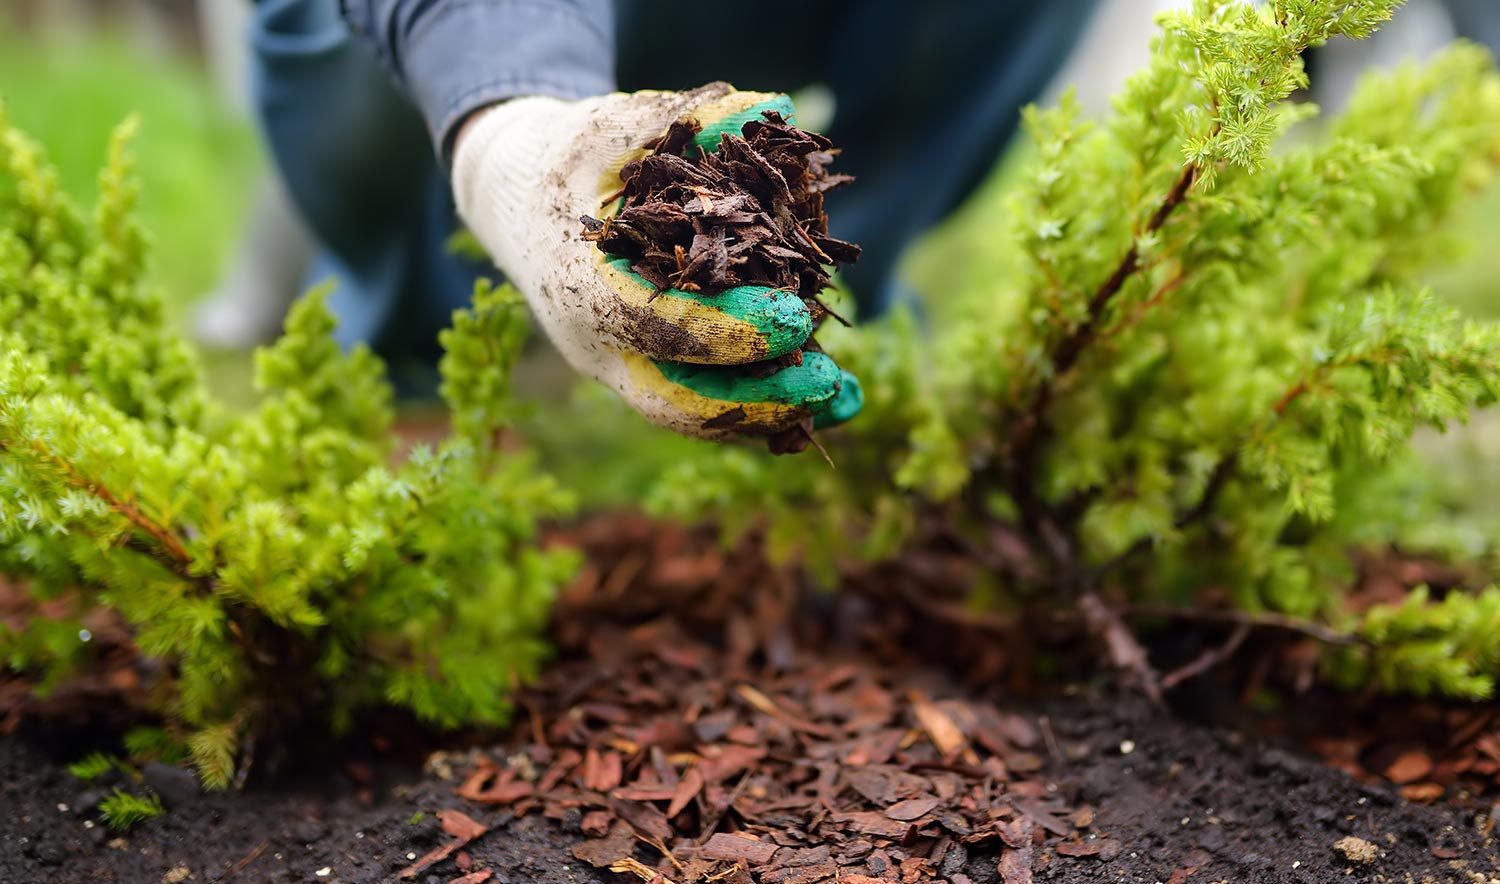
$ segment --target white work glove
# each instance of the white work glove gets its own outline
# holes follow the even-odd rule
[[[738,134],[743,123],[770,109],[792,117],[787,96],[737,91],[719,82],[692,91],[619,93],[576,101],[539,97],[516,98],[481,111],[464,124],[455,146],[452,182],[460,214],[509,280],[524,294],[547,335],[573,368],[610,386],[651,422],[685,435],[705,438],[779,433],[811,417],[819,427],[839,423],[857,414],[863,398],[856,381],[820,352],[804,352],[802,365],[772,370],[754,364],[801,348],[813,328],[810,314],[797,294],[746,285],[714,296],[670,290],[658,294],[622,260],[610,258],[581,237],[581,217],[613,214],[607,198],[620,190],[619,169],[646,154],[643,144],[663,134],[672,122],[689,116],[704,126],[696,142],[716,147],[722,132]]]

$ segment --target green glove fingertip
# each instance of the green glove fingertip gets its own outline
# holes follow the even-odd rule
[[[825,429],[840,425],[854,418],[862,409],[864,402],[864,396],[861,384],[852,373],[841,369],[841,384],[838,394],[824,405],[813,409],[814,429]]]
[[[790,366],[763,377],[748,376],[743,366],[713,366],[668,362],[657,363],[659,369],[668,380],[707,398],[729,403],[768,403],[797,407],[812,408],[832,401],[840,390],[841,372],[832,359],[821,353],[805,353],[801,366]]]

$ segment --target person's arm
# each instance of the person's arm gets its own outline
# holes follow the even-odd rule
[[[423,114],[434,144],[445,161],[451,157],[457,127],[476,110],[510,98],[530,95],[575,99],[612,92],[614,85],[614,24],[611,0],[341,0],[349,26],[370,40],[380,59]]]
[[[822,352],[806,352],[792,364],[771,362],[802,348],[813,328],[812,315],[795,292],[746,285],[715,294],[656,288],[630,269],[628,260],[608,260],[581,236],[581,216],[605,213],[618,201],[619,170],[675,120],[691,117],[704,127],[694,141],[704,150],[716,150],[719,133],[734,133],[767,110],[791,116],[792,104],[786,96],[737,91],[723,82],[684,92],[640,92],[569,101],[540,97],[517,98],[478,113],[458,138],[453,161],[452,188],[461,217],[530,304],[540,326],[573,368],[610,386],[651,422],[684,435],[707,438],[777,435],[809,420],[817,427],[841,423],[858,411],[863,397],[857,382]]]
[[[348,21],[373,41],[379,56],[424,115],[445,162],[449,162],[458,213],[510,281],[525,295],[541,327],[573,368],[608,385],[651,422],[685,435],[707,438],[778,435],[798,426],[827,426],[851,418],[863,401],[858,383],[820,351],[783,365],[778,360],[802,348],[813,328],[811,312],[795,293],[744,285],[712,296],[655,287],[580,239],[581,217],[606,212],[622,166],[677,119],[693,118],[705,127],[701,147],[715,150],[719,131],[735,133],[767,109],[792,116],[787,97],[738,91],[722,82],[686,92],[607,93],[614,61],[608,0],[344,0]]]

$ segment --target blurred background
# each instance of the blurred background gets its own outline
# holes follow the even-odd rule
[[[145,226],[155,239],[153,274],[184,328],[204,347],[217,387],[232,399],[249,396],[247,348],[274,335],[283,309],[300,287],[310,246],[260,148],[249,108],[244,34],[251,6],[249,0],[0,0],[0,96],[18,127],[41,141],[60,170],[66,190],[89,204],[111,128],[133,113],[142,121],[136,146]],[[1362,70],[1425,57],[1459,35],[1500,46],[1500,0],[1411,0],[1395,22],[1369,41],[1328,46],[1314,57],[1314,100],[1335,111]],[[1110,97],[1147,56],[1155,13],[1176,4],[1171,0],[1106,0],[1044,103],[1071,84],[1089,113],[1107,113]],[[995,216],[1004,178],[1004,166],[954,219],[908,256],[905,275],[918,291],[938,291],[984,278],[984,257],[964,238],[965,218]],[[1421,443],[1428,455],[1443,463],[1457,499],[1489,510],[1500,526],[1500,456],[1499,419]],[[1478,248],[1452,262],[1431,280],[1438,292],[1475,317],[1500,318],[1500,249]],[[1500,236],[1499,192],[1486,194],[1459,223],[1472,229],[1475,244]],[[831,96],[814,90],[798,96],[802,121],[813,129],[831,114]],[[550,441],[589,435],[549,429],[543,420],[537,434],[545,451]],[[608,407],[596,396],[587,398],[586,412]]]
[[[298,226],[261,154],[249,110],[245,33],[251,0],[5,0],[0,5],[0,93],[17,124],[40,140],[60,167],[68,190],[82,199],[89,196],[110,129],[131,112],[143,122],[138,148],[147,226],[157,237],[156,277],[187,317],[190,304],[230,284],[236,247],[247,234],[282,237],[280,254],[295,261]],[[1363,68],[1426,56],[1462,33],[1482,39],[1485,15],[1457,22],[1451,12],[1493,6],[1490,27],[1500,27],[1500,2],[1492,0],[1411,0],[1393,24],[1367,43],[1330,45],[1317,58],[1315,100],[1335,110]],[[1072,85],[1090,112],[1107,112],[1109,98],[1146,57],[1155,13],[1175,5],[1173,0],[1103,0],[1095,19],[1052,91]],[[201,329],[209,344],[238,346],[257,336],[218,327]],[[803,95],[803,117],[831,115],[826,93]],[[284,262],[264,270],[261,285],[282,283],[289,269]],[[1468,306],[1483,310],[1484,298]]]

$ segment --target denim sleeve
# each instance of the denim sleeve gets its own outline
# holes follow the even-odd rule
[[[442,158],[448,159],[455,127],[474,109],[506,98],[534,95],[571,99],[610,92],[614,87],[615,55],[613,5],[609,0],[343,0],[344,14],[352,29],[371,40],[379,58],[419,108]]]

